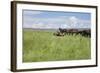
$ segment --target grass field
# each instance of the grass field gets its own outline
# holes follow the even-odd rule
[[[68,60],[76,60],[89,59],[91,58],[91,54],[90,39],[89,37],[84,37],[80,35],[74,35],[76,34],[72,35],[59,36],[55,36],[54,37],[53,32],[39,31],[28,30],[24,30],[23,33],[23,62],[33,62],[48,61],[53,61]]]

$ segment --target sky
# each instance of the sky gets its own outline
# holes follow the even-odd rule
[[[31,28],[46,29],[51,29],[66,28],[91,28],[91,15],[90,13],[76,12],[69,12],[65,11],[67,12],[62,11],[64,12],[60,11],[45,11],[41,10],[43,11],[37,10],[23,10],[22,15],[23,19],[22,17],[23,21],[23,28]]]

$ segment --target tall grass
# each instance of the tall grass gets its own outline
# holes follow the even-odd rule
[[[91,58],[91,54],[90,39],[89,37],[84,37],[80,35],[74,35],[76,34],[71,35],[61,36],[55,36],[54,37],[53,32],[37,31],[30,31],[26,30],[28,31],[25,30],[23,33],[23,39],[24,37],[23,42],[23,62],[32,62],[47,61],[52,61],[67,60],[76,60],[89,59]]]

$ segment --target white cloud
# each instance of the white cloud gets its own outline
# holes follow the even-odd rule
[[[91,21],[89,20],[80,19],[74,16],[70,16],[72,17],[68,17],[70,18],[66,20],[66,24],[67,26],[65,27],[70,28],[90,28],[91,26]]]
[[[26,18],[24,22],[27,23],[23,25],[28,28],[30,27],[31,28],[42,28],[40,29],[44,28],[42,29],[47,28],[45,29],[50,28],[55,28],[53,29],[57,28],[55,29],[60,28],[90,28],[91,24],[90,20],[86,20],[80,19],[74,16],[70,16],[72,17],[64,17],[50,18],[34,18],[30,19],[32,18],[28,19]],[[29,23],[31,24],[28,24]]]
[[[42,23],[32,24],[32,28],[44,28],[45,26],[45,24],[44,24],[41,22]]]
[[[70,25],[76,25],[78,22],[78,18],[74,16],[70,17],[69,16],[69,21]]]
[[[33,23],[32,28],[36,28],[43,29],[55,29],[60,27],[56,24],[48,24],[50,23],[46,24],[41,22],[40,23],[34,24]]]

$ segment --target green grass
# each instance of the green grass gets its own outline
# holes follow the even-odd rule
[[[91,51],[90,42],[90,38],[81,36],[82,35],[77,35],[73,34],[75,35],[58,36],[54,36],[53,33],[53,32],[37,31],[24,30],[23,33],[23,62],[33,62],[48,61],[53,61],[68,60],[75,60],[90,59],[91,57]]]

